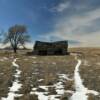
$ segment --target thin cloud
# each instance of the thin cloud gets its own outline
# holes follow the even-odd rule
[[[51,8],[51,11],[56,12],[62,12],[66,9],[70,7],[70,2],[66,1],[68,2],[65,2],[61,3],[56,6]]]
[[[98,24],[95,23],[97,23],[96,21],[100,19],[100,8],[92,10],[82,13],[84,14],[80,15],[82,14],[73,15],[69,17],[71,18],[67,18],[67,15],[62,17],[55,25],[55,27],[54,31],[47,33],[48,34],[48,38],[52,36],[53,38],[53,36],[66,40],[72,40],[79,41],[80,44],[72,44],[75,46],[100,46],[99,44],[100,38],[100,30],[98,28]]]

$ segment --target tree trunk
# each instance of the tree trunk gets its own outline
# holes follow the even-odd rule
[[[17,48],[15,46],[13,49],[15,54],[16,52],[17,54]]]
[[[27,48],[23,45],[25,44],[22,45],[24,50]]]

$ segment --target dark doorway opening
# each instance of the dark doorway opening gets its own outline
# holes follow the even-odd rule
[[[47,55],[47,51],[45,50],[40,50],[39,53],[39,55]]]
[[[62,55],[63,54],[63,50],[62,49],[58,49],[56,50],[55,51],[55,55]]]

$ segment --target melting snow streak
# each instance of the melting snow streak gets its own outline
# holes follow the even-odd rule
[[[19,83],[19,79],[18,78],[20,77],[21,71],[19,70],[19,66],[20,65],[16,64],[16,59],[14,59],[14,61],[12,63],[13,67],[17,68],[16,69],[16,73],[14,75],[15,79],[14,82],[13,82],[11,87],[8,88],[10,88],[9,91],[7,98],[4,98],[3,96],[2,100],[14,100],[15,96],[16,97],[22,96],[22,94],[16,94],[16,91],[17,93],[20,88],[21,88],[22,84]]]
[[[74,82],[75,86],[76,92],[73,94],[70,100],[88,100],[88,95],[86,94],[91,93],[95,95],[98,95],[98,92],[91,90],[87,90],[89,89],[85,88],[82,82],[82,80],[79,73],[79,68],[81,64],[81,60],[78,59],[78,62],[75,68],[74,74],[74,78],[75,84]]]

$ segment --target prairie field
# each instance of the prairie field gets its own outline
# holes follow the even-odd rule
[[[75,66],[77,65],[77,61],[73,55],[70,54],[73,53],[78,54],[78,60],[79,58],[82,62],[79,68],[79,73],[82,80],[83,85],[90,90],[92,90],[98,92],[98,95],[95,95],[91,93],[87,93],[86,95],[88,95],[88,100],[100,100],[100,49],[98,48],[69,48],[70,55],[60,56],[44,56],[26,55],[27,50],[26,52],[25,50],[21,51],[21,50],[16,53],[18,54],[13,54],[13,52],[11,51],[0,51],[0,100],[10,100],[8,99],[7,99],[9,92],[12,93],[16,94],[12,100],[70,100],[71,96],[76,92],[74,76],[75,70]],[[19,84],[21,84],[21,86],[18,90],[14,91],[11,91],[10,89],[13,85],[13,83],[17,80],[18,85]],[[14,66],[14,64],[16,64],[20,67],[15,66],[17,65]],[[19,71],[20,73],[18,74],[17,72]],[[16,59],[16,61],[13,60]]]

